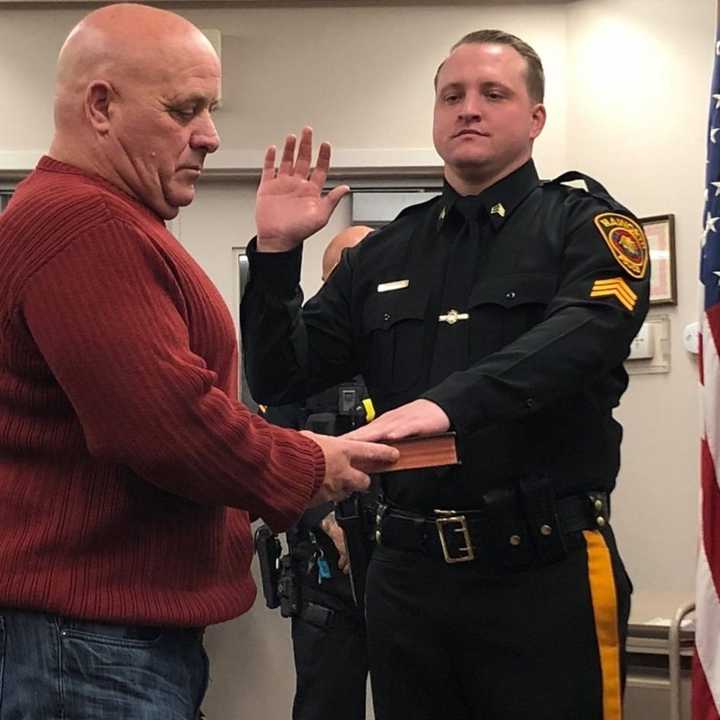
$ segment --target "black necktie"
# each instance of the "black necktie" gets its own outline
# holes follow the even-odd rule
[[[467,368],[469,364],[469,331],[471,310],[470,295],[477,272],[477,264],[481,254],[481,223],[486,215],[486,210],[477,197],[458,197],[453,208],[460,216],[456,221],[459,226],[455,233],[447,238],[448,254],[443,286],[439,295],[440,299],[432,367],[430,375],[430,386],[436,384],[453,372]]]
[[[464,220],[464,224],[458,236],[461,237],[466,231],[475,246],[479,245],[480,239],[480,219],[486,212],[484,206],[476,196],[467,196],[456,199],[455,207]]]

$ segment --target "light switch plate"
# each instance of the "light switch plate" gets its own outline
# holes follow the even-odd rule
[[[628,374],[653,374],[670,372],[670,317],[666,315],[652,315],[647,318],[643,327],[647,326],[647,330],[640,330],[645,333],[650,342],[650,347],[645,352],[650,353],[649,357],[638,357],[638,359],[628,359],[625,363],[625,368]]]

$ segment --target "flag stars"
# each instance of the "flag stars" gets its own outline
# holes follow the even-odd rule
[[[716,197],[720,196],[720,181],[714,181],[716,182],[711,182],[710,184],[715,187],[716,191],[715,192],[715,197]]]
[[[708,212],[706,222],[704,234],[707,238],[708,233],[711,232],[716,233],[717,231],[716,224],[720,217],[712,217],[710,212]]]
[[[716,136],[717,134],[720,130],[720,128],[711,128],[710,133],[710,139],[711,143],[716,144]]]
[[[720,94],[713,94],[712,97],[716,102],[715,106],[715,110],[720,109]]]
[[[713,273],[718,279],[718,287],[720,287],[720,271],[713,271]]]

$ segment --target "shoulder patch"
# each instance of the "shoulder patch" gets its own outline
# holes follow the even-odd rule
[[[606,212],[595,216],[594,222],[617,262],[632,278],[641,279],[645,276],[647,270],[649,254],[647,240],[643,230],[637,222],[628,216],[618,213]]]

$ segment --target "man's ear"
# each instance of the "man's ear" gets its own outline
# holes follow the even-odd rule
[[[543,129],[546,121],[546,111],[544,106],[542,103],[538,103],[532,108],[531,122],[530,139],[533,140],[539,136]]]
[[[100,134],[108,134],[110,126],[110,105],[113,98],[113,89],[106,81],[93,81],[87,88],[85,99],[85,112],[93,128]]]

